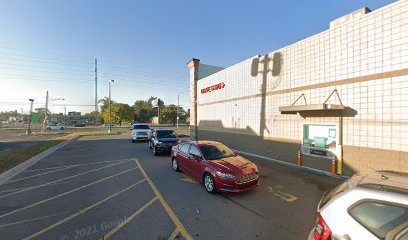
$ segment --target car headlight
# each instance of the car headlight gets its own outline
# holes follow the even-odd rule
[[[216,171],[216,173],[219,177],[228,179],[232,179],[236,177],[235,176],[231,174],[225,173],[218,171]]]
[[[255,169],[257,173],[258,171],[258,169],[256,165],[254,165],[254,169]]]
[[[156,145],[158,146],[162,146],[163,143],[159,141],[157,141]]]

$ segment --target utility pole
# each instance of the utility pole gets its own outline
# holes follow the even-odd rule
[[[178,98],[177,113],[177,130],[179,127],[179,95],[178,93]]]
[[[34,99],[29,99],[30,103],[31,101],[30,114],[29,121],[28,130],[26,131],[26,135],[32,134],[31,133],[31,123],[32,117],[33,105]]]
[[[45,114],[42,128],[42,132],[45,132],[46,130],[46,124],[48,116],[48,104],[49,96],[48,91],[47,89],[46,96],[45,110]]]
[[[94,118],[95,117],[94,121],[95,123],[95,127],[97,124],[98,108],[97,103],[98,103],[97,90],[97,60],[95,57],[95,114]]]

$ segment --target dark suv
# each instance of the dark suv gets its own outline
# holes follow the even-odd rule
[[[180,143],[180,140],[173,130],[165,129],[153,129],[151,135],[151,137],[149,141],[149,146],[152,150],[153,148],[153,153],[154,155],[158,155],[160,153],[166,152],[170,152],[173,146],[174,146]]]

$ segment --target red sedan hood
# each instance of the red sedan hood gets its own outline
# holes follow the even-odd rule
[[[230,170],[227,172],[236,173],[240,173],[244,172],[243,170],[247,168],[251,168],[252,170],[252,162],[240,156],[235,156],[237,157],[232,157],[215,160],[210,161],[211,163],[225,171],[226,170]]]

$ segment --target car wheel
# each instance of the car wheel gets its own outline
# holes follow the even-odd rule
[[[135,140],[133,139],[130,141],[133,143],[135,143]]]
[[[174,171],[178,172],[179,170],[179,168],[176,158],[173,158],[172,161],[172,167]]]
[[[214,179],[210,174],[206,174],[205,176],[204,174],[204,186],[207,192],[210,193],[216,193],[216,188]]]
[[[47,130],[51,130],[51,128],[46,128]]]
[[[152,149],[152,144],[150,140],[149,143],[149,148]]]
[[[158,154],[158,153],[156,148],[153,144],[152,149],[153,149],[153,153],[156,157]]]
[[[64,130],[64,127],[61,127],[60,130]]]

